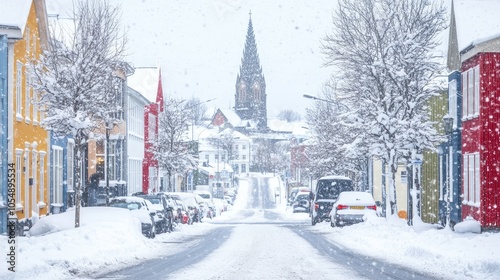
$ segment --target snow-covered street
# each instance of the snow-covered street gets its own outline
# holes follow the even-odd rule
[[[379,279],[375,275],[388,279],[404,279],[400,273],[392,273],[393,265],[437,279],[500,279],[500,233],[458,233],[423,225],[408,227],[404,221],[383,218],[341,228],[331,228],[329,223],[321,223],[312,227],[307,213],[294,213],[283,204],[277,204],[275,209],[251,209],[245,208],[250,200],[247,181],[241,181],[239,193],[234,205],[229,211],[216,218],[192,225],[181,225],[172,233],[161,234],[154,239],[148,239],[139,234],[133,234],[125,221],[106,226],[84,225],[78,229],[61,227],[53,233],[34,237],[17,237],[19,258],[17,273],[11,274],[2,262],[0,279],[72,279],[119,278],[128,279],[139,276],[144,279],[329,279],[335,278],[350,279]],[[358,263],[348,259],[342,262],[317,249],[318,245],[336,253],[348,252],[367,259],[370,266],[366,273],[356,267]],[[159,264],[162,260],[165,264],[154,270],[148,269],[148,264]],[[307,241],[312,238],[326,241],[327,246]],[[134,266],[139,275],[125,274]],[[203,252],[204,243],[214,245]],[[196,248],[198,255],[189,252],[189,248]],[[183,262],[177,264],[172,261],[179,257]],[[2,244],[6,244],[5,237],[0,237]],[[168,270],[168,264],[175,268]],[[1,253],[5,255],[4,246]],[[417,274],[415,278],[422,278]]]

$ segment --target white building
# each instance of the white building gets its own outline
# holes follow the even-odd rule
[[[137,192],[142,192],[143,188],[142,184],[143,174],[144,146],[145,148],[144,139],[144,130],[145,126],[144,121],[144,112],[146,104],[147,106],[151,102],[140,93],[129,87],[128,87],[125,99],[126,105],[125,116],[127,124],[126,141],[126,152],[127,156],[126,179],[128,187],[128,193],[131,194]]]

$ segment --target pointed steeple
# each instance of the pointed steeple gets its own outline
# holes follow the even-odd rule
[[[266,86],[258,53],[253,26],[252,20],[250,11],[245,45],[241,61],[240,72],[237,76],[235,100],[235,109],[240,118],[246,120],[251,120],[257,125],[258,129],[262,131],[267,129],[267,117],[266,100],[267,98],[265,90]]]
[[[251,12],[247,31],[245,47],[243,53],[243,57],[241,63],[241,76],[248,84],[252,84],[260,78],[262,74],[262,70],[256,44],[254,31],[251,16]]]
[[[455,71],[460,69],[460,55],[458,43],[457,28],[456,22],[454,4],[453,0],[451,2],[451,13],[448,42],[447,65],[447,67],[450,72]]]

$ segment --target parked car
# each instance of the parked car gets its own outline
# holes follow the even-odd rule
[[[200,222],[202,217],[202,214],[199,203],[202,202],[202,198],[198,195],[192,193],[176,192],[167,193],[172,197],[172,198],[181,200],[183,203],[187,208],[189,215],[189,222],[187,223],[191,224],[194,222]]]
[[[221,215],[223,211],[224,212],[228,210],[228,208],[227,210],[228,205],[227,201],[224,200],[219,198],[213,198],[213,201],[217,215]]]
[[[311,204],[311,224],[314,226],[316,223],[330,220],[330,213],[340,193],[346,191],[354,191],[354,185],[352,181],[348,177],[340,176],[327,176],[320,178],[317,182],[315,190],[313,193],[313,201]]]
[[[377,216],[377,207],[372,194],[366,192],[352,191],[341,192],[330,213],[331,227],[349,225],[366,221],[370,216],[375,217]]]
[[[144,194],[139,194],[135,193],[134,196],[140,197],[145,199],[152,203],[152,208],[156,210],[156,233],[169,232],[173,231],[173,207],[168,204],[167,196],[163,193],[151,194],[148,195]]]
[[[288,200],[288,205],[292,205],[295,199],[296,195],[300,192],[310,192],[310,189],[307,187],[293,187],[290,191],[289,197]]]
[[[295,198],[292,204],[293,209],[293,213],[300,212],[304,212],[309,213],[310,209],[310,193],[308,192],[299,192],[295,197]]]
[[[138,219],[141,222],[142,234],[149,238],[155,238],[156,233],[154,216],[156,215],[156,210],[148,208],[148,202],[144,199],[139,197],[129,196],[124,197],[119,197],[111,198],[109,202],[109,207],[115,207],[122,208],[130,210],[132,215]]]

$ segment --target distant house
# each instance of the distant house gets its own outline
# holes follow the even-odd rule
[[[135,69],[135,73],[128,80],[128,86],[142,94],[150,103],[144,107],[144,148],[143,146],[144,154],[142,168],[142,192],[147,193],[156,192],[162,189],[160,182],[159,169],[157,161],[154,159],[153,146],[153,141],[156,139],[158,131],[158,119],[159,115],[164,109],[163,88],[161,78],[161,69],[158,67],[141,67]]]

